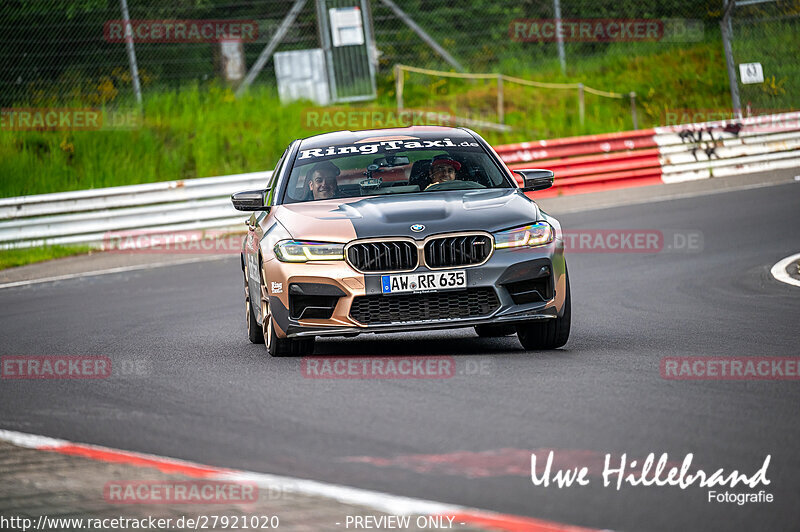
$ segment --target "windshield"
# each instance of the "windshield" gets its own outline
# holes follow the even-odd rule
[[[430,143],[394,141],[300,150],[288,183],[284,203],[293,203],[338,198],[363,197],[377,195],[427,193],[449,190],[495,188],[507,188],[511,186],[489,155],[475,142],[454,142],[444,139],[436,142],[436,149],[415,148],[429,145]],[[445,147],[437,148],[443,142]]]

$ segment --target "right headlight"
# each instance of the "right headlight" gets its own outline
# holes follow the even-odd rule
[[[283,262],[300,262],[330,260],[344,260],[344,244],[319,242],[309,242],[289,240],[285,240],[277,243],[274,248],[275,255],[277,259]]]
[[[542,221],[532,224],[494,233],[495,249],[502,249],[524,247],[534,247],[544,245],[553,241],[555,234],[553,227],[546,222]]]

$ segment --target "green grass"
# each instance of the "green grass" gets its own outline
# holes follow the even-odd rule
[[[25,248],[5,250],[0,250],[0,270],[64,257],[89,253],[91,249],[87,246],[48,246],[46,247]]]
[[[786,50],[788,42],[796,42],[797,34],[800,29],[800,17],[795,17],[789,19],[760,22],[742,21],[734,25],[733,53],[737,63],[758,62],[762,64],[765,82],[760,84],[740,85],[740,96],[743,107],[750,106],[761,111],[777,112],[797,109],[800,90],[800,63],[793,54],[789,60]]]
[[[0,196],[11,196],[210,176],[267,169],[273,166],[291,138],[309,133],[303,131],[299,120],[303,109],[310,105],[300,103],[282,107],[272,91],[262,88],[253,91],[246,97],[237,101],[230,92],[214,86],[202,89],[196,86],[180,91],[150,92],[145,99],[144,112],[137,127],[129,129],[85,131],[0,131]],[[70,107],[88,107],[77,102]]]
[[[508,83],[504,83],[505,122],[515,128],[514,134],[485,133],[486,138],[492,143],[498,143],[629,130],[633,128],[629,92],[636,92],[638,127],[643,128],[663,125],[668,110],[683,109],[709,110],[731,107],[722,46],[718,43],[699,43],[690,47],[675,47],[667,50],[652,43],[638,43],[638,53],[624,53],[613,47],[604,55],[583,60],[569,67],[567,75],[562,74],[556,62],[547,63],[535,72],[516,76],[528,79],[551,82],[583,83],[592,88],[626,95],[625,99],[612,99],[585,93],[585,124],[580,126],[577,91],[530,88]],[[497,90],[495,82],[446,80],[409,72],[404,97],[408,106],[443,105],[455,108],[458,114],[481,115],[493,121],[496,117]]]
[[[136,128],[89,131],[0,131],[0,197],[193,178],[271,169],[290,140],[322,132],[305,124],[306,112],[313,104],[300,102],[282,107],[273,87],[255,87],[244,97],[237,100],[229,89],[215,84],[172,90],[145,89],[142,121]],[[730,106],[721,44],[716,41],[672,48],[640,43],[636,53],[630,53],[630,42],[595,57],[571,61],[568,76],[562,75],[555,61],[524,69],[518,64],[512,70],[516,76],[545,81],[580,81],[596,89],[638,93],[639,128],[660,124],[667,109],[711,109]],[[505,84],[506,123],[514,128],[510,134],[478,130],[493,144],[626,130],[631,128],[630,100],[613,100],[586,94],[586,125],[579,125],[576,91],[549,91]],[[407,73],[405,97],[406,107],[447,107],[457,113],[494,120],[497,92],[493,83],[442,80]],[[379,101],[364,104],[371,109],[394,110],[395,100],[393,76],[379,78]],[[125,108],[124,102],[114,101],[116,108]],[[76,101],[72,107],[89,107]]]

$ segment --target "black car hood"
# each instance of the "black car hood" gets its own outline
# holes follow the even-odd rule
[[[295,215],[301,214],[305,227],[313,226],[321,234],[326,233],[325,224],[338,224],[347,219],[352,225],[358,239],[388,236],[408,236],[419,239],[432,234],[457,231],[480,230],[492,232],[534,222],[540,217],[536,204],[517,189],[505,188],[503,189],[443,191],[420,193],[374,196],[355,200],[351,199],[343,201],[329,200],[302,204],[305,208],[293,210]],[[287,227],[295,238],[310,238],[315,235],[296,235],[291,227]],[[411,225],[425,225],[422,231],[411,231]],[[312,204],[317,208],[308,208]]]

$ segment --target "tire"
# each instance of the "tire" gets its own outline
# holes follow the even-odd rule
[[[257,344],[261,344],[265,343],[261,324],[258,323],[253,311],[246,269],[244,269],[244,286],[246,310],[246,320],[248,337],[251,343]]]
[[[260,298],[262,313],[262,324],[257,325],[261,334],[262,342],[271,356],[276,357],[306,356],[312,354],[314,349],[315,337],[309,337],[297,339],[285,338],[279,338],[275,331],[274,319],[270,313],[269,299],[263,277],[260,278]],[[263,272],[260,266],[259,273]]]
[[[512,325],[478,325],[474,327],[474,329],[477,335],[484,338],[499,337],[507,336],[515,333],[515,327]]]
[[[312,355],[314,348],[315,338],[311,337],[295,339],[287,338],[279,338],[276,336],[275,329],[272,317],[269,317],[269,333],[264,332],[265,336],[269,334],[268,338],[267,349],[270,355],[274,357],[298,357]]]
[[[516,326],[519,341],[526,350],[547,350],[559,348],[566,344],[569,337],[571,322],[571,294],[568,274],[565,269],[566,281],[566,293],[563,313],[561,317],[553,319],[531,321]]]

